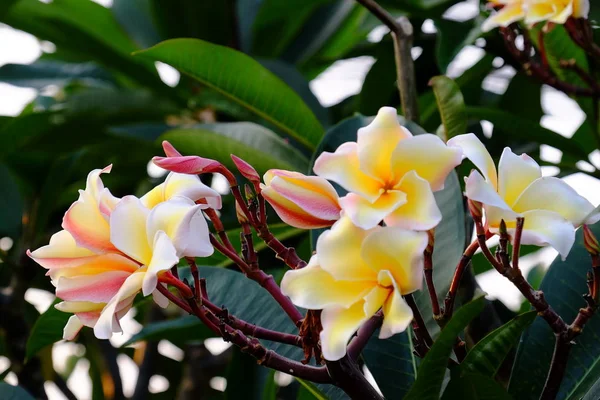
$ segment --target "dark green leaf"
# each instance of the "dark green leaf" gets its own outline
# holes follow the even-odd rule
[[[445,74],[449,64],[453,61],[456,56],[464,47],[472,44],[481,34],[481,22],[478,18],[466,21],[459,22],[442,18],[434,20],[435,25],[439,33],[436,45],[436,60],[440,69],[441,73]]]
[[[59,124],[60,122],[55,113],[45,112],[43,113],[32,113],[20,117],[14,118],[9,122],[0,127],[0,159],[1,159],[25,145],[31,142],[37,137],[43,134]]]
[[[234,168],[230,155],[234,154],[248,162],[256,168],[259,173],[263,173],[272,168],[304,171],[308,166],[308,160],[300,153],[271,131],[259,125],[245,122],[205,124],[189,129],[177,129],[167,132],[161,136],[159,140],[167,140],[184,153],[218,160],[230,168]]]
[[[0,67],[0,81],[21,87],[29,87],[37,89],[41,89],[47,86],[52,85],[62,86],[73,81],[77,81],[89,86],[113,86],[114,80],[108,73],[92,63],[76,64],[53,61],[38,61],[32,64],[6,64]]]
[[[461,364],[461,369],[466,372],[470,372],[493,377],[512,348],[517,345],[522,332],[532,323],[537,314],[534,310],[516,317],[499,328],[490,333],[475,345],[469,352],[466,358]]]
[[[13,386],[5,382],[0,382],[0,398],[3,400],[35,400],[26,390],[19,386]]]
[[[21,231],[23,212],[23,201],[17,183],[11,173],[5,165],[0,164],[0,192],[3,194],[0,197],[0,237],[7,236],[16,241]]]
[[[430,84],[433,88],[441,117],[445,133],[445,141],[455,136],[466,133],[467,125],[467,119],[464,99],[459,87],[453,80],[445,76],[438,76],[431,79]]]
[[[263,388],[262,400],[277,400],[277,396],[278,386],[275,381],[274,376],[275,378],[275,370],[271,370],[266,380],[266,382]]]
[[[300,383],[301,387],[300,391],[305,392],[307,395],[301,398],[305,400],[311,399],[324,400],[328,400],[328,397],[326,396],[314,385],[311,382],[303,380],[299,378],[295,379]],[[300,393],[298,397],[300,400]]]
[[[139,57],[167,63],[228,97],[276,126],[309,148],[315,148],[323,134],[323,128],[308,107],[295,92],[260,64],[244,54],[231,49],[199,40],[189,39],[176,39],[163,42],[149,49],[137,53]]]
[[[72,314],[67,313],[57,310],[54,306],[61,301],[57,298],[48,309],[48,310],[39,316],[32,329],[26,344],[26,359],[29,359],[34,356],[40,351],[46,347],[62,339],[63,335],[63,330],[69,318]]]
[[[460,377],[452,378],[445,390],[442,400],[454,400],[458,399],[465,400],[511,400],[512,398],[500,384],[491,378],[480,374],[471,373]]]
[[[152,18],[151,0],[114,0],[110,9],[118,22],[123,28],[132,40],[141,48],[152,46],[161,41],[161,37],[159,34]]]
[[[144,326],[141,331],[134,335],[126,342],[121,347],[125,347],[140,341],[151,341],[168,340],[176,344],[184,344],[190,341],[197,341],[214,336],[213,332],[199,321],[196,316],[186,316],[175,319],[165,321],[153,322]]]
[[[447,367],[447,362],[457,337],[463,330],[471,320],[481,313],[485,304],[485,297],[482,296],[466,304],[459,309],[441,332],[439,336],[419,366],[417,373],[417,378],[410,391],[404,398],[404,400],[435,400],[439,399],[440,394],[444,377]]]
[[[558,258],[552,263],[545,276],[540,287],[547,301],[562,318],[568,323],[574,319],[580,308],[585,305],[582,294],[587,293],[586,274],[591,268],[590,258],[583,244],[582,230],[578,230],[574,247],[564,262]],[[555,339],[554,335],[544,320],[539,318],[524,333],[517,353],[508,391],[517,399],[537,399],[544,385],[552,356]],[[582,398],[600,377],[600,348],[598,344],[600,328],[600,318],[596,313],[586,325],[582,334],[576,338],[569,357],[564,378],[557,398],[573,400]],[[600,223],[591,227],[597,237],[600,233]]]

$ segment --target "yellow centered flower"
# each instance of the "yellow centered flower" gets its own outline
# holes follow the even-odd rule
[[[493,13],[482,25],[483,31],[488,31],[499,26],[505,27],[515,22],[523,20],[526,24],[533,24],[544,21],[560,24],[564,24],[569,17],[582,18],[587,18],[589,11],[589,0],[492,0],[487,4],[491,7],[501,7],[498,12]]]
[[[334,153],[324,152],[315,161],[314,172],[319,176],[337,183],[351,193],[340,199],[340,204],[345,214],[358,226],[364,229],[369,229],[377,225],[383,220],[387,225],[418,230],[430,230],[441,221],[441,213],[436,203],[432,192],[442,189],[447,175],[461,160],[461,153],[459,149],[447,147],[439,137],[429,134],[414,136],[398,123],[396,109],[389,107],[382,107],[370,125],[358,130],[357,142],[347,142],[338,147]]]
[[[583,223],[591,224],[600,220],[600,214],[594,212],[594,206],[563,181],[554,177],[542,177],[540,167],[532,158],[525,154],[518,156],[512,152],[510,148],[505,148],[500,159],[497,172],[494,162],[481,141],[474,134],[458,135],[449,140],[449,144],[462,148],[465,156],[470,159],[480,171],[473,170],[466,180],[466,194],[469,199],[482,203],[486,219],[486,224],[490,232],[497,233],[501,220],[505,220],[510,236],[514,233],[517,217],[523,217],[525,221],[521,244],[548,245],[554,247],[565,259],[573,244],[575,237],[575,229]]]
[[[320,335],[323,356],[328,360],[337,360],[345,356],[347,343],[360,326],[382,308],[384,319],[379,338],[386,338],[405,330],[412,319],[412,312],[402,296],[420,289],[422,284],[423,252],[428,242],[427,234],[394,227],[376,227],[366,231],[355,225],[344,215],[332,228],[321,235],[317,243],[317,253],[305,268],[286,272],[281,284],[282,292],[291,298],[294,304],[309,309],[322,310],[321,318],[323,329]]]

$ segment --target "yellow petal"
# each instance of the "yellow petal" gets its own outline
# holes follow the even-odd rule
[[[518,156],[512,152],[510,148],[506,147],[503,152],[499,162],[498,181],[498,192],[505,201],[507,205],[512,206],[518,198],[528,186],[536,180],[541,177],[541,169],[537,163],[532,158],[525,154]]]
[[[370,201],[374,201],[379,197],[382,186],[384,182],[376,179],[368,175],[360,169],[357,143],[353,142],[346,142],[338,147],[334,153],[324,152],[316,159],[313,169],[316,175],[337,183],[348,191],[358,193]]]
[[[398,333],[405,331],[412,320],[413,316],[412,310],[403,298],[401,293],[398,289],[396,282],[392,278],[394,285],[393,290],[386,300],[383,306],[384,319],[380,330],[379,339],[386,339]],[[390,273],[387,271],[381,271],[381,273]]]
[[[148,265],[152,257],[151,247],[147,238],[146,227],[146,223],[149,210],[143,206],[139,199],[133,196],[126,196],[120,202],[112,213],[110,219],[110,238],[116,247],[125,254],[142,264]]]
[[[50,239],[49,244],[27,254],[39,264],[43,267],[48,269],[75,265],[79,265],[85,258],[97,255],[89,249],[78,247],[71,234],[65,230],[61,230],[53,235]]]
[[[429,183],[417,175],[415,171],[409,171],[403,178],[396,188],[398,190],[406,194],[406,203],[389,214],[384,220],[387,225],[417,230],[428,230],[434,228],[441,221],[442,217],[441,213],[437,205]]]
[[[364,230],[354,225],[350,219],[344,216],[333,225],[331,229],[322,233],[319,237],[316,247],[321,268],[331,274],[336,280],[367,281],[372,281],[376,280],[376,272],[367,265],[361,257],[361,249],[364,238],[369,234],[370,230]]]
[[[430,134],[423,134],[401,141],[393,152],[392,159],[392,168],[394,172],[395,181],[398,182],[410,171],[415,171],[422,178],[429,182],[433,191],[441,190],[444,186],[444,182],[447,176],[455,167],[461,163],[462,155],[462,151],[457,147],[448,147],[438,136]]]
[[[142,291],[143,295],[146,296],[152,293],[156,288],[158,281],[158,275],[162,272],[170,269],[180,261],[176,250],[170,239],[164,231],[157,231],[154,239],[152,259],[145,274],[143,282]]]
[[[586,218],[594,210],[594,206],[586,199],[578,194],[575,190],[562,180],[554,177],[543,177],[533,182],[521,195],[514,204],[513,209],[517,212],[522,213],[532,210],[546,210],[556,212],[569,221],[576,227],[583,223]]]
[[[481,172],[485,178],[491,185],[494,190],[497,190],[497,173],[495,165],[492,158],[483,144],[474,134],[470,133],[470,134],[459,135],[448,140],[447,145],[459,147],[463,152],[464,157],[468,158]]]
[[[397,144],[403,139],[412,137],[412,134],[405,128],[401,126],[398,122],[396,109],[389,107],[382,107],[379,111],[377,115],[369,125],[358,130],[357,137],[357,147],[361,170],[372,177],[383,182],[390,182],[392,175],[391,165],[392,155]]]
[[[427,233],[411,231],[392,227],[385,227],[369,234],[364,240],[360,255],[374,271],[389,271],[402,294],[408,294],[421,289],[423,277],[423,253],[428,243]],[[390,286],[388,283],[383,286]]]
[[[403,191],[397,190],[388,190],[381,195],[376,201],[372,203],[359,195],[354,193],[348,193],[345,197],[341,198],[339,202],[345,214],[354,224],[363,229],[370,229],[375,227],[385,218],[407,202],[407,195]]]
[[[576,18],[588,18],[590,6],[590,4],[589,0],[573,0],[573,16]]]
[[[317,256],[315,254],[311,259],[305,268],[287,271],[281,282],[281,289],[284,294],[289,297],[295,305],[308,309],[318,310],[335,305],[343,307],[349,307],[356,302],[360,300],[376,285],[377,281],[349,281],[335,280],[333,276],[322,269],[318,264]]]
[[[525,11],[522,4],[515,2],[514,4],[506,5],[499,11],[488,18],[482,25],[482,31],[486,32],[491,30],[499,26],[505,27],[517,21],[522,20],[525,16]]]
[[[326,360],[333,361],[341,359],[346,353],[347,344],[350,339],[358,329],[366,320],[372,316],[365,314],[364,308],[365,300],[360,300],[348,308],[337,306],[329,307],[324,309],[321,314],[321,320],[323,328],[320,334],[321,344],[323,356]]]

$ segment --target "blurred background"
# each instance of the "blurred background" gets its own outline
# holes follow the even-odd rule
[[[164,171],[148,162],[153,155],[161,155],[160,140],[170,134],[182,152],[220,159],[235,149],[268,153],[268,142],[253,132],[245,136],[242,128],[205,133],[216,122],[250,121],[291,139],[222,95],[195,82],[165,64],[140,61],[129,54],[170,38],[191,37],[234,48],[250,55],[297,92],[326,129],[356,113],[373,116],[381,105],[399,106],[390,32],[352,0],[0,0],[0,205],[0,285],[3,298],[0,331],[0,375],[11,384],[21,383],[11,364],[25,351],[25,340],[38,315],[47,311],[55,297],[42,269],[23,257],[24,249],[40,247],[59,227],[62,214],[84,186],[87,171],[114,163],[113,173],[104,180],[115,194],[143,193],[164,178]],[[441,73],[457,80],[472,115],[468,129],[482,138],[496,158],[507,144],[516,152],[527,152],[543,164],[544,175],[559,176],[597,206],[600,202],[600,152],[590,146],[588,159],[576,159],[534,137],[531,130],[547,129],[569,139],[585,128],[586,115],[578,103],[561,92],[526,77],[507,54],[497,33],[483,34],[478,27],[488,13],[478,0],[396,1],[380,1],[394,15],[408,15],[415,28],[414,52],[423,128],[434,133],[441,122],[427,81]],[[45,349],[31,361],[31,381],[43,379],[43,391],[34,395],[55,400],[69,398],[58,386],[66,385],[78,399],[131,397],[142,400],[147,390],[155,398],[236,398],[231,385],[243,386],[238,375],[235,382],[228,381],[232,368],[253,368],[253,361],[243,359],[218,337],[189,342],[181,329],[158,341],[135,339],[144,325],[173,317],[178,310],[159,311],[142,303],[123,319],[124,334],[114,336],[109,343],[95,342],[89,330],[76,343],[59,342]],[[520,310],[523,300],[513,286],[474,260],[475,277],[482,289],[513,311]],[[520,265],[538,283],[556,251],[530,251]],[[311,253],[305,237],[297,232],[284,234],[288,244],[302,246],[305,257]],[[275,385],[298,392],[290,376],[276,372]],[[16,310],[8,299],[21,290],[25,301]],[[210,183],[224,194],[227,185],[216,175]],[[192,141],[171,132],[197,130]],[[233,227],[234,214],[222,216]],[[190,383],[189,369],[195,369],[194,385]]]

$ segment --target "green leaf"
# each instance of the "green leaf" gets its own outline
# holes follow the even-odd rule
[[[19,386],[13,386],[5,382],[0,382],[0,392],[2,400],[35,400],[26,390]]]
[[[464,214],[461,191],[457,176],[453,172],[446,180],[445,189],[434,194],[443,216],[442,221],[436,228],[436,242],[433,259],[434,263],[434,278],[440,299],[446,293],[457,263],[461,257],[466,239]],[[408,333],[406,332],[385,340],[371,340],[363,352],[367,365],[385,396],[393,398],[407,392],[415,376],[416,363],[412,356],[412,347]],[[356,140],[357,130],[371,122],[372,118],[359,115],[343,121],[329,129],[318,149],[315,153],[313,161],[323,151],[334,152],[338,146],[345,142]],[[440,330],[437,323],[433,320],[430,301],[426,291],[415,292],[415,298],[430,331],[434,334]],[[420,127],[399,117],[399,122],[404,125],[415,135],[426,133]],[[311,234],[313,249],[318,235],[324,230],[313,230]],[[337,187],[340,195],[346,194],[341,188]]]
[[[0,192],[3,194],[0,197],[0,237],[8,236],[15,240],[17,239],[21,231],[23,211],[23,201],[20,194],[19,187],[12,174],[6,166],[0,163]]]
[[[439,336],[421,363],[417,373],[417,378],[411,389],[403,400],[430,400],[439,399],[440,394],[444,377],[447,367],[447,362],[457,337],[474,317],[480,314],[485,305],[485,297],[481,296],[466,304],[459,309],[441,332]]]
[[[262,400],[277,400],[278,386],[275,381],[275,370],[271,370],[266,380],[266,382],[263,388],[262,396]]]
[[[465,359],[461,364],[461,369],[465,372],[470,372],[492,377],[496,374],[502,363],[512,348],[518,344],[521,334],[533,321],[537,314],[534,310],[520,315],[490,333],[480,341],[470,350]]]
[[[3,124],[0,128],[0,159],[1,159],[25,145],[32,142],[35,138],[44,134],[55,126],[59,124],[58,119],[54,117],[56,113],[45,112],[43,113],[33,113],[11,119],[10,122]]]
[[[583,149],[575,142],[539,125],[539,124],[529,119],[510,113],[501,110],[482,107],[467,107],[466,109],[469,119],[484,120],[489,121],[500,129],[507,137],[504,139],[510,139],[523,140],[524,136],[529,141],[541,144],[546,144],[556,148],[579,159],[587,158],[587,151]]]
[[[315,385],[308,381],[303,380],[299,378],[295,378],[300,384],[303,387],[299,390],[301,390],[308,393],[310,395],[302,398],[305,399],[328,400],[328,396],[327,398]],[[300,398],[300,394],[298,397]]]
[[[200,322],[195,316],[186,316],[175,319],[150,323],[144,326],[141,331],[134,335],[121,346],[125,347],[140,341],[151,341],[168,340],[176,344],[184,344],[191,341],[198,341],[209,337],[213,337],[214,333],[207,327]]]
[[[586,274],[591,268],[590,256],[584,248],[582,230],[578,230],[574,247],[564,262],[558,258],[552,263],[545,276],[540,287],[547,301],[562,318],[568,323],[574,319],[580,308],[585,305],[582,294],[587,293]],[[552,356],[555,339],[554,334],[543,319],[539,318],[526,330],[521,339],[511,377],[508,391],[517,399],[537,399],[543,388]],[[576,338],[569,357],[564,378],[558,394],[557,399],[578,400],[587,394],[600,377],[600,348],[598,344],[600,328],[600,316],[596,313],[586,325],[582,334]],[[590,226],[595,235],[600,235],[600,224]]]
[[[161,136],[159,140],[169,140],[177,149],[186,154],[195,155],[214,159],[221,162],[230,168],[235,168],[230,156],[234,154],[248,162],[256,168],[259,173],[263,173],[270,169],[275,168],[299,171],[304,171],[308,166],[308,160],[299,152],[271,131],[257,124],[245,122],[203,124],[193,128],[177,129],[167,132]]]
[[[481,34],[481,21],[477,18],[466,21],[458,22],[441,18],[434,21],[436,27],[439,32],[436,45],[436,60],[442,74],[446,73],[449,64],[453,61],[456,56],[464,47],[472,44]]]
[[[439,110],[444,128],[445,134],[445,141],[458,135],[465,133],[467,128],[467,121],[466,110],[463,96],[456,82],[445,76],[438,76],[430,79],[430,84],[433,88]]]
[[[199,40],[189,39],[176,39],[163,42],[149,49],[136,53],[139,57],[167,63],[235,101],[259,116],[265,119],[309,148],[315,148],[323,134],[323,128],[308,107],[295,92],[255,60],[240,52]]]
[[[511,400],[512,398],[500,384],[488,376],[472,373],[460,377],[452,378],[446,388],[441,400],[454,400],[458,399],[465,400]]]
[[[83,63],[79,64],[54,61],[38,61],[32,64],[6,64],[0,67],[0,81],[16,86],[23,87],[29,87],[37,89],[41,89],[51,85],[62,86],[68,83],[75,81],[91,86],[113,86],[114,80],[108,73],[92,63]]]
[[[110,9],[115,18],[133,41],[140,47],[150,47],[161,41],[161,37],[156,28],[152,17],[151,0],[114,0]]]
[[[57,310],[54,306],[62,300],[56,299],[48,309],[48,310],[39,316],[32,329],[26,344],[26,359],[30,359],[47,346],[51,345],[57,341],[62,340],[63,334],[63,330],[69,318],[72,314],[67,313]]]

